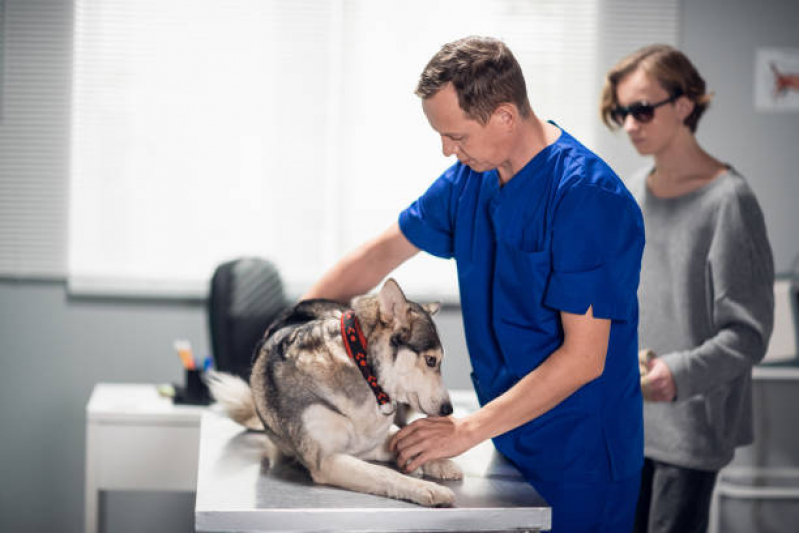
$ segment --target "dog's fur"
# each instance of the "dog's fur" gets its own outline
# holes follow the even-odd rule
[[[242,379],[216,372],[208,378],[211,392],[232,419],[249,428],[264,430],[281,454],[296,458],[310,473],[315,482],[373,494],[408,500],[427,506],[452,505],[455,497],[450,489],[436,483],[405,475],[392,468],[366,462],[370,460],[390,462],[396,458],[386,444],[397,429],[394,425],[397,404],[408,406],[429,415],[447,415],[453,411],[440,371],[442,349],[431,314],[437,311],[438,305],[424,306],[408,301],[394,280],[389,279],[378,293],[354,298],[351,306],[359,320],[368,346],[367,358],[381,387],[395,403],[380,408],[372,391],[354,362],[347,354],[340,331],[340,318],[347,307],[328,300],[309,300],[298,303],[278,318],[267,330],[253,367],[249,387]],[[460,479],[463,473],[449,459],[428,462],[414,477],[423,474],[436,479]]]

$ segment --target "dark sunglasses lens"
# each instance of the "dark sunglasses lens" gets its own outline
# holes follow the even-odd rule
[[[622,126],[626,117],[627,112],[618,108],[611,110],[611,118],[617,125]]]
[[[653,106],[646,104],[640,105],[635,105],[631,107],[630,112],[632,114],[636,121],[643,123],[651,121],[654,115],[654,110]]]

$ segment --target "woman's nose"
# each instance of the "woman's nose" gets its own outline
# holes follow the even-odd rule
[[[640,123],[635,119],[631,113],[624,118],[623,129],[628,133],[639,129]]]

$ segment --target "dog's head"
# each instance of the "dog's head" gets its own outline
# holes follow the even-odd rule
[[[441,307],[437,304],[420,305],[407,299],[393,278],[385,282],[377,297],[379,304],[379,326],[382,330],[383,341],[371,349],[376,372],[385,391],[394,399],[426,414],[446,416],[452,413],[451,401],[441,375],[443,352],[435,324],[432,317]]]

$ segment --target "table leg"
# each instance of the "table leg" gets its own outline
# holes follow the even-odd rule
[[[95,441],[97,434],[96,430],[91,422],[88,422],[86,428],[85,488],[85,504],[84,517],[85,533],[97,533],[98,527],[99,495],[96,479],[95,451],[97,444]]]

